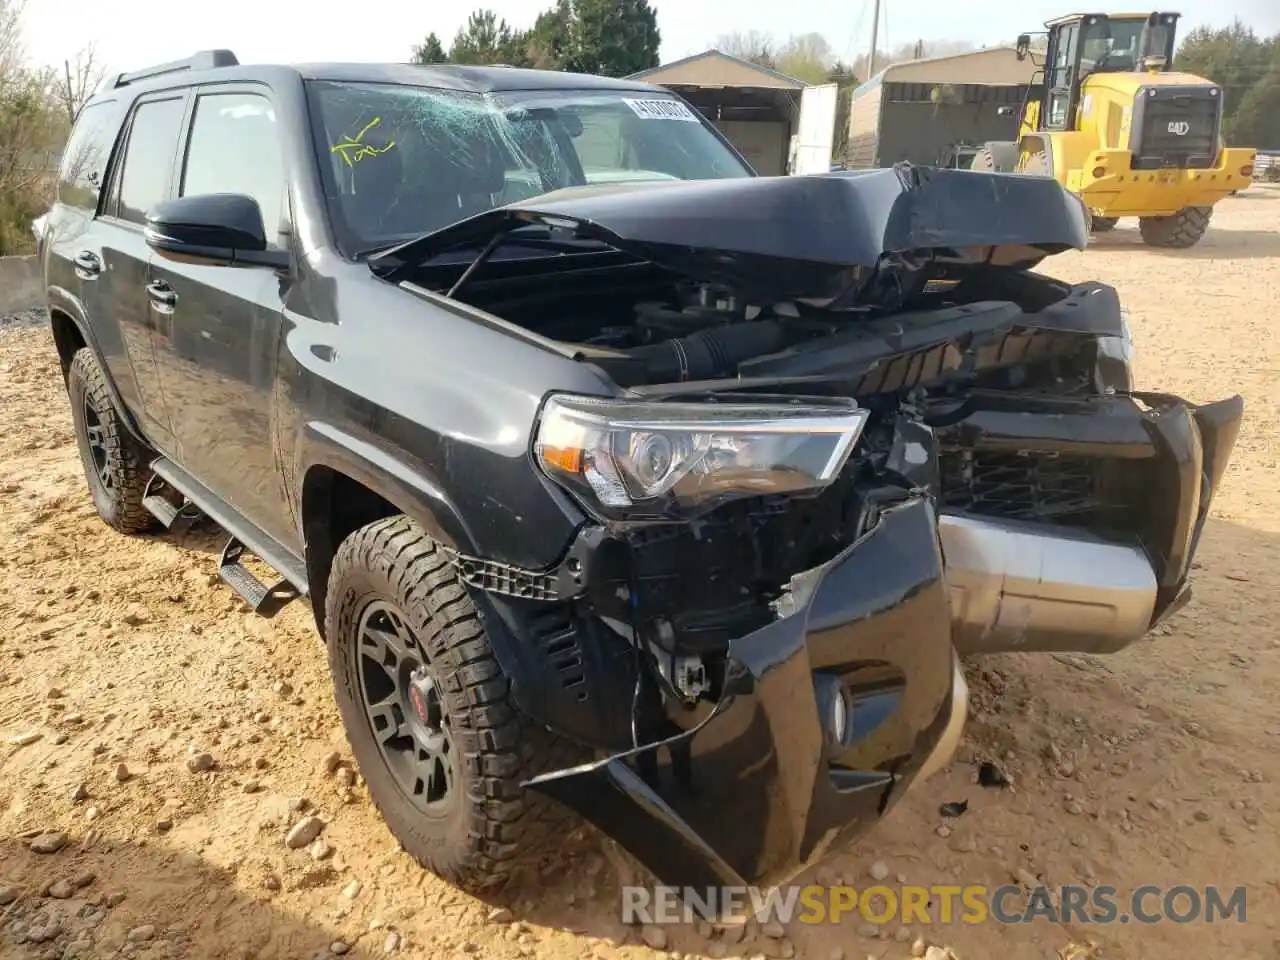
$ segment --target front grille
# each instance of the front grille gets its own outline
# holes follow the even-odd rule
[[[963,449],[944,452],[940,457],[941,498],[944,508],[997,518],[1082,527],[1103,535],[1128,535],[1137,532],[1139,522],[1138,493],[1145,473],[1143,461],[1090,458],[1033,453],[1012,453]]]
[[[1140,170],[1167,168],[1200,169],[1212,167],[1216,158],[1219,132],[1220,97],[1208,95],[1215,87],[1148,87],[1135,101],[1132,143],[1132,168]]]

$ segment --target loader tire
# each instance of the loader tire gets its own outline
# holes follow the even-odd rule
[[[1185,249],[1194,246],[1201,238],[1207,229],[1212,213],[1212,207],[1188,207],[1171,216],[1143,217],[1139,219],[1140,232],[1144,243],[1149,246],[1176,249]]]
[[[577,765],[590,758],[585,749],[561,739],[523,715],[512,699],[510,682],[499,665],[478,612],[444,550],[407,516],[394,516],[371,523],[348,536],[337,550],[328,580],[325,615],[327,645],[337,704],[355,759],[373,802],[403,849],[435,874],[472,893],[495,889],[557,847],[579,822],[567,808],[520,785],[532,775]]]
[[[1118,218],[1110,217],[1095,217],[1091,217],[1091,231],[1095,233],[1111,232],[1116,226],[1118,222]]]

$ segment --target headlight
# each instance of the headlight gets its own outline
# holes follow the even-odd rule
[[[815,492],[829,485],[839,474],[864,427],[868,413],[851,402],[799,405],[752,403],[659,402],[605,399],[561,395],[550,398],[544,408],[533,453],[544,473],[609,514],[639,517],[689,516],[731,499],[770,494]]]

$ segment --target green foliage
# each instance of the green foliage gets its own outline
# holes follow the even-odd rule
[[[540,14],[531,28],[524,30],[515,29],[489,9],[478,9],[470,15],[466,25],[458,31],[447,53],[434,32],[412,51],[413,63],[450,62],[472,64],[502,63],[515,66],[583,72],[607,76],[624,76],[657,65],[660,39],[655,13],[646,0],[557,0],[554,6]]]
[[[436,33],[432,32],[427,35],[422,44],[415,46],[412,53],[411,62],[421,64],[443,63],[448,61],[449,57]]]
[[[48,72],[31,70],[11,64],[0,72],[0,255],[28,252],[33,244],[30,221],[45,211],[51,198],[53,164],[67,132],[67,118],[54,94]]]
[[[834,61],[830,45],[822,35],[817,33],[807,33],[790,37],[778,50],[774,57],[775,67],[778,71],[812,85],[825,83]]]
[[[499,18],[491,9],[481,9],[471,13],[465,26],[458,31],[449,50],[448,61],[460,64],[489,64],[506,62],[505,57],[513,50],[514,33],[505,20]]]
[[[1267,39],[1259,38],[1252,28],[1237,20],[1231,26],[1219,29],[1197,28],[1186,35],[1177,52],[1174,65],[1177,70],[1203,77],[1221,86],[1223,93],[1224,136],[1229,144],[1273,149],[1280,148],[1280,34]]]
[[[570,49],[563,63],[564,68],[573,71],[615,77],[625,76],[635,72],[657,66],[660,40],[655,13],[646,0],[571,0],[569,25]]]

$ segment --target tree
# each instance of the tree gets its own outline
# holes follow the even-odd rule
[[[1275,63],[1265,76],[1251,87],[1241,100],[1238,109],[1232,118],[1230,142],[1265,149],[1280,149],[1280,63]]]
[[[1254,145],[1236,130],[1237,116],[1246,99],[1257,86],[1264,83],[1271,70],[1280,58],[1280,37],[1264,40],[1259,39],[1252,29],[1237,19],[1231,26],[1217,30],[1205,27],[1196,28],[1185,37],[1175,57],[1175,65],[1178,70],[1206,78],[1223,88],[1223,132],[1228,142]],[[1273,102],[1271,108],[1273,112],[1280,108]]]
[[[558,0],[555,6],[539,15],[533,27],[524,37],[525,48],[524,57],[529,66],[541,69],[561,69],[568,58],[572,42],[573,13],[569,0]]]
[[[774,58],[776,69],[783,73],[810,84],[825,83],[834,61],[830,44],[821,34],[811,32],[790,37],[778,50]]]
[[[84,105],[102,80],[105,72],[101,64],[97,59],[94,45],[90,44],[79,51],[73,60],[65,60],[63,73],[54,84],[54,94],[68,118],[70,125],[74,123]]]
[[[777,69],[773,54],[776,46],[773,36],[761,31],[751,30],[726,33],[717,37],[713,44],[715,50],[770,69]]]
[[[53,93],[55,81],[52,71],[33,69],[27,65],[21,30],[22,0],[0,0],[0,256],[29,249],[32,240],[30,221],[47,208],[58,151],[66,135],[68,124]]]
[[[447,58],[453,63],[482,65],[505,62],[504,58],[512,51],[516,37],[510,26],[490,9],[480,9],[470,14],[466,25],[456,33]]]
[[[657,66],[660,37],[655,12],[646,0],[569,0],[569,48],[562,63],[563,68],[571,71],[614,77],[619,77]]]
[[[411,62],[419,64],[427,64],[448,62],[449,57],[436,33],[431,31],[420,45],[415,46],[412,53]]]

